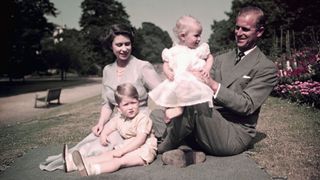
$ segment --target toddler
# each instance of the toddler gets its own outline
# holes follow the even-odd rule
[[[108,135],[117,130],[123,139],[121,143],[115,146],[113,150],[95,156],[87,157],[83,157],[79,151],[75,150],[72,154],[72,158],[66,159],[66,166],[72,168],[76,168],[82,176],[95,175],[108,172],[108,173],[116,171],[122,167],[137,166],[145,165],[150,163],[156,158],[157,140],[154,135],[152,129],[152,122],[147,115],[139,112],[139,96],[137,90],[133,85],[127,83],[118,86],[115,93],[115,98],[118,110],[121,114],[116,116],[107,122],[100,136],[101,143],[106,146],[109,142]]]

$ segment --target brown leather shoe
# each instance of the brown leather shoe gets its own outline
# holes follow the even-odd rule
[[[172,165],[178,167],[185,167],[190,165],[204,162],[206,159],[206,157],[204,153],[200,151],[195,151],[187,149],[177,149],[169,151],[168,151],[164,153],[163,154],[161,158],[164,164],[168,165]]]

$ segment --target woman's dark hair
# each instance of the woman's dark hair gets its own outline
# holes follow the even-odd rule
[[[133,44],[134,40],[134,29],[130,25],[124,24],[115,24],[113,25],[112,25],[107,33],[103,35],[101,41],[102,39],[102,45],[107,48],[110,49],[111,49],[112,43],[115,37],[119,35],[121,35],[128,36],[132,44]]]

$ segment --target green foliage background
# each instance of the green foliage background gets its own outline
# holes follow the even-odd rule
[[[101,37],[107,33],[111,25],[117,23],[124,23],[131,24],[129,17],[123,5],[119,2],[115,0],[85,0],[81,3],[82,13],[80,21],[80,30],[66,28],[58,26],[48,22],[45,16],[54,16],[58,15],[58,11],[50,0],[37,0],[29,1],[13,0],[9,2],[9,24],[8,28],[9,36],[9,40],[8,47],[9,57],[0,62],[0,77],[20,78],[30,74],[35,75],[41,75],[46,73],[48,69],[58,69],[61,75],[61,79],[66,79],[66,72],[71,72],[81,75],[101,75],[101,71],[105,65],[114,61],[113,53],[101,46]],[[234,40],[234,28],[236,13],[241,7],[249,5],[257,6],[263,9],[268,17],[263,38],[259,45],[264,52],[271,57],[275,57],[279,56],[283,53],[290,53],[292,48],[297,49],[307,46],[320,48],[320,12],[318,9],[320,6],[320,1],[307,0],[303,1],[293,0],[233,0],[230,11],[225,13],[228,18],[220,21],[213,20],[213,24],[211,25],[212,33],[208,42],[212,52],[215,54],[221,53],[235,47]],[[161,63],[161,53],[163,49],[172,46],[172,41],[168,33],[160,28],[155,24],[151,22],[143,22],[141,28],[136,28],[136,38],[133,54],[139,58],[154,63]],[[57,27],[63,31],[53,36],[53,33],[57,31]]]

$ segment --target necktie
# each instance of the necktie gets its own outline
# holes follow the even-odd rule
[[[236,64],[240,61],[243,56],[245,56],[244,52],[240,51],[237,55],[235,64]]]

